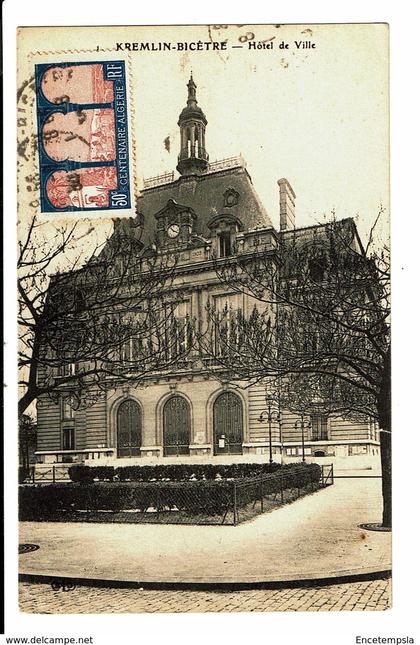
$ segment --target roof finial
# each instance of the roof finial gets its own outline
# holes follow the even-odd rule
[[[187,105],[197,104],[196,95],[196,85],[193,79],[192,69],[191,71],[191,75],[189,81],[187,85],[188,89],[188,96]]]

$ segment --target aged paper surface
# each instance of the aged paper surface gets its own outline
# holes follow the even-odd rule
[[[164,585],[205,585],[233,593],[270,583],[284,588],[332,583],[332,593],[294,601],[286,596],[269,608],[264,597],[224,605],[196,596],[195,611],[382,610],[390,607],[389,271],[388,30],[384,24],[308,25],[215,25],[209,26],[20,28],[17,45],[18,230],[21,344],[20,412],[27,429],[36,425],[36,440],[21,459],[21,575],[26,583],[43,582],[77,593],[78,580],[112,589],[120,583],[161,588],[160,594],[126,601],[110,592],[105,611],[85,603],[55,604],[50,613],[193,611],[187,603],[168,601]],[[21,611],[43,612],[42,595],[35,601],[22,589]]]

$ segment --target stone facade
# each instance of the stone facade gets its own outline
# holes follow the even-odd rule
[[[267,419],[260,421],[260,416],[266,409],[264,385],[256,385],[241,389],[247,383],[237,383],[235,387],[224,385],[207,374],[197,373],[187,377],[175,377],[151,380],[140,387],[123,386],[86,409],[75,411],[73,421],[60,421],[60,404],[38,405],[38,415],[44,422],[39,427],[38,460],[45,463],[65,461],[86,461],[90,463],[133,463],[137,458],[146,464],[161,458],[166,461],[188,461],[192,458],[221,459],[224,455],[215,455],[214,436],[215,430],[214,405],[219,395],[225,392],[233,392],[240,400],[243,407],[243,431],[242,456],[227,454],[229,460],[266,458],[269,448]],[[326,440],[314,440],[310,429],[304,428],[305,457],[309,460],[313,457],[320,461],[342,460],[351,457],[351,462],[364,465],[376,461],[379,455],[379,432],[373,423],[357,423],[338,418],[331,417],[328,421]],[[181,454],[176,456],[164,455],[164,405],[172,397],[181,397],[187,401],[191,420],[191,432],[187,455]],[[140,407],[140,455],[131,457],[118,457],[118,413],[121,403],[129,400],[133,401]],[[279,458],[282,445],[285,461],[294,461],[302,458],[302,439],[300,429],[295,427],[298,416],[283,409],[281,416],[281,430],[278,422],[272,424],[272,447],[275,458]],[[62,429],[69,424],[74,425],[74,449],[70,451],[62,450]]]

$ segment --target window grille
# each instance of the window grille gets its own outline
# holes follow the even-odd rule
[[[319,441],[328,440],[328,430],[327,415],[317,414],[315,415],[311,415],[312,441]]]

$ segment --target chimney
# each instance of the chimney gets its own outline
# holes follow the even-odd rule
[[[290,184],[287,179],[283,178],[278,180],[279,192],[280,218],[280,231],[295,229],[295,200],[296,196]]]

